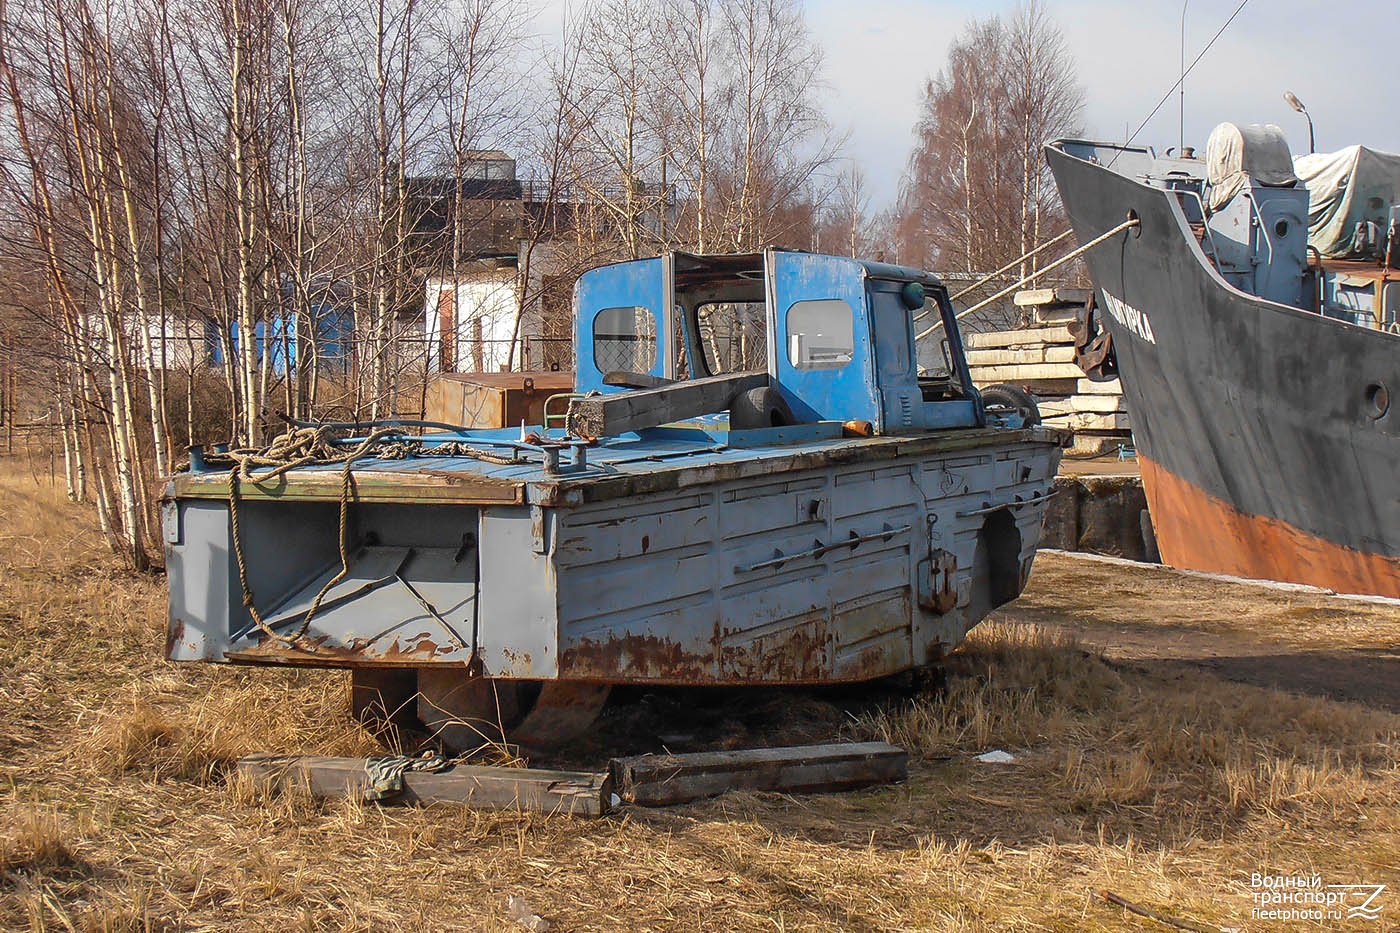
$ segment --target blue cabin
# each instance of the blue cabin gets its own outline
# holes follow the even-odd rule
[[[874,435],[983,425],[986,415],[969,375],[954,314],[945,289],[932,273],[880,263],[809,253],[772,250],[762,254],[707,256],[679,253],[599,267],[582,274],[575,289],[577,391],[606,393],[756,369],[767,373],[784,421],[798,422],[868,422]],[[915,345],[916,319],[943,322],[942,366],[920,374]],[[628,380],[629,373],[648,378]]]

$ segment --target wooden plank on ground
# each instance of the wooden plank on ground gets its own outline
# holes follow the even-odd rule
[[[901,781],[907,778],[908,755],[903,749],[881,742],[867,742],[666,755],[648,755],[612,760],[611,768],[617,792],[625,799],[640,805],[655,806],[683,803],[737,789],[796,792],[828,792]]]
[[[966,345],[969,349],[984,349],[1015,346],[1061,345],[1073,343],[1074,337],[1066,325],[998,331],[990,331],[967,334]]]
[[[450,803],[479,809],[502,810],[522,810],[574,816],[599,817],[608,811],[613,790],[611,774],[460,765],[438,773],[408,771],[403,776],[403,791],[391,799],[392,803]],[[237,769],[261,784],[306,786],[314,797],[350,796],[363,799],[370,782],[365,770],[366,759],[258,754],[240,759]]]
[[[630,432],[726,410],[735,396],[768,384],[767,372],[744,372],[683,381],[660,387],[571,399],[566,420],[567,430],[575,436],[595,438]]]

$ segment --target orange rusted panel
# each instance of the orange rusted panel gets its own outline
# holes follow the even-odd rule
[[[768,637],[735,641],[718,631],[705,652],[691,651],[671,640],[651,635],[630,635],[599,641],[584,639],[563,651],[560,663],[561,677],[622,683],[631,682],[690,684],[815,683],[862,680],[887,674],[908,665],[907,658],[896,658],[877,646],[840,670],[833,670],[833,636],[828,619],[820,616]]]
[[[520,424],[537,425],[542,424],[544,403],[551,395],[572,391],[574,387],[573,372],[540,372],[478,373],[444,373],[429,384],[425,417],[429,420],[478,429],[514,427]]]
[[[441,655],[453,652],[453,647],[438,645],[425,635],[419,635],[404,644],[397,638],[385,646],[375,645],[372,639],[357,639],[349,645],[328,644],[328,636],[306,639],[300,646],[294,647],[264,637],[256,646],[226,653],[227,660],[238,663],[281,664],[293,666],[346,667],[422,666],[439,660]]]
[[[1400,560],[1354,550],[1313,536],[1277,519],[1246,514],[1167,471],[1140,454],[1139,461],[1158,546],[1164,563],[1175,567],[1320,586],[1340,592],[1363,593],[1400,597]]]

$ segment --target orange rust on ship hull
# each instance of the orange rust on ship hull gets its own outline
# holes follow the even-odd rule
[[[1314,536],[1278,519],[1248,514],[1173,474],[1139,454],[1139,463],[1158,547],[1164,563],[1174,567],[1319,586],[1339,592],[1372,594],[1400,598],[1400,560],[1349,548]]]

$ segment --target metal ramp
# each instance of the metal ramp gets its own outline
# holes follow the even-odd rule
[[[476,576],[477,570],[475,548],[467,544],[461,548],[362,546],[352,555],[343,577],[339,559],[296,587],[265,616],[265,623],[277,634],[297,640],[300,655],[314,654],[320,661],[349,666],[359,663],[415,665],[432,662],[469,662],[475,643]],[[287,648],[275,645],[252,623],[233,635],[234,650],[227,653],[231,660],[267,660],[273,648],[286,654]]]

